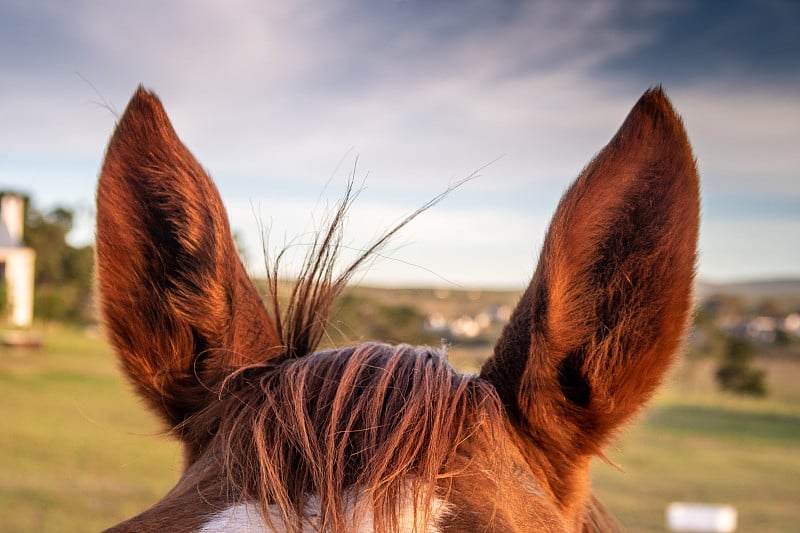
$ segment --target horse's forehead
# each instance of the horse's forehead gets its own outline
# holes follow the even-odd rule
[[[555,532],[567,530],[561,519],[548,504],[537,498],[528,502],[524,509],[497,507],[495,499],[488,495],[480,495],[481,490],[475,490],[468,499],[463,501],[457,496],[453,502],[444,502],[435,498],[428,523],[424,525],[419,518],[422,514],[409,505],[403,506],[397,533],[432,533],[467,532],[485,530],[522,531],[535,530]],[[251,503],[242,503],[230,507],[216,514],[200,529],[200,533],[288,533],[288,529],[276,507],[269,507],[271,526],[264,519],[258,507]],[[347,530],[356,533],[374,533],[374,527],[371,516],[366,515],[357,523],[347,523]],[[319,533],[318,510],[312,508],[305,518],[302,533]],[[417,527],[412,526],[417,516]]]
[[[212,516],[208,522],[200,529],[200,533],[225,533],[229,532],[250,533],[285,533],[289,531],[277,506],[269,506],[269,523],[264,519],[258,506],[252,503],[241,503],[232,506]],[[438,526],[449,512],[448,504],[437,498],[433,499],[427,517],[427,523],[422,522],[426,514],[415,508],[411,497],[401,500],[397,533],[442,533]],[[375,530],[372,516],[369,512],[357,513],[351,505],[346,511],[347,524],[346,530],[355,533],[371,533]],[[306,505],[303,520],[303,533],[317,533],[321,530],[319,521],[320,515],[319,499],[315,496],[311,496]]]

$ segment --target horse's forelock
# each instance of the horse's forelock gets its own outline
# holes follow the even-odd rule
[[[396,531],[401,500],[412,497],[419,503],[414,507],[422,514],[430,512],[438,481],[448,475],[445,468],[461,440],[501,409],[492,388],[475,377],[454,373],[441,350],[369,343],[338,350],[323,351],[265,366],[254,365],[239,370],[227,381],[221,399],[225,404],[214,453],[220,457],[228,487],[242,500],[259,502],[265,517],[271,516],[270,505],[278,508],[284,522],[300,531],[302,514],[310,494],[319,497],[320,529],[343,530],[355,517],[344,516],[348,509],[370,512],[376,531]],[[370,504],[353,506],[346,501],[354,486]]]

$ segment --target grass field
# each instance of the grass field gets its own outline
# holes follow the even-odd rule
[[[102,341],[85,333],[67,329],[45,330],[46,348],[38,351],[23,351],[0,348],[0,382],[3,429],[0,433],[0,531],[29,532],[97,531],[136,513],[159,499],[179,477],[182,459],[177,445],[159,434],[159,426],[123,383],[109,349]],[[663,531],[663,513],[667,503],[674,500],[731,503],[740,510],[740,531],[781,532],[797,530],[800,514],[800,364],[783,361],[767,363],[774,396],[764,401],[733,400],[715,394],[708,378],[709,370],[701,365],[693,367],[691,385],[687,388],[686,370],[677,369],[676,378],[635,426],[621,434],[607,456],[623,470],[598,462],[593,475],[599,494],[629,531]],[[453,350],[452,357],[474,367],[474,354]]]

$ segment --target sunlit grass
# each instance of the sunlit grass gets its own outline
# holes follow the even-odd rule
[[[630,532],[660,532],[665,530],[664,512],[669,501],[681,501],[735,505],[739,514],[739,531],[779,532],[792,531],[800,521],[800,507],[796,503],[800,497],[800,403],[796,402],[796,383],[800,383],[800,362],[759,361],[771,373],[780,372],[782,379],[768,380],[771,393],[768,398],[757,399],[718,393],[713,377],[714,363],[707,361],[681,361],[662,391],[637,422],[620,434],[608,454],[610,460],[619,465],[620,470],[597,460],[593,473],[595,486],[601,498]]]
[[[58,328],[45,333],[46,349],[35,351],[0,349],[0,385],[4,399],[0,404],[4,428],[0,436],[0,530],[55,532],[100,530],[154,503],[170,488],[176,478],[181,459],[176,446],[166,438],[158,436],[160,430],[155,420],[139,403],[121,380],[111,353],[103,342],[82,332]]]
[[[722,404],[715,406],[662,402],[651,409],[639,425],[622,435],[608,457],[622,467],[622,472],[603,463],[595,464],[594,479],[599,496],[620,519],[629,531],[664,531],[664,511],[669,501],[680,501],[733,504],[739,511],[740,531],[779,532],[790,531],[800,520],[800,508],[795,503],[800,495],[800,416],[796,414],[773,413]]]

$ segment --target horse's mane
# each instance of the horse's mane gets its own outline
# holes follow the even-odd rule
[[[445,360],[443,351],[399,345],[368,343],[338,350],[321,351],[306,356],[286,359],[279,364],[240,370],[224,386],[236,399],[222,415],[220,434],[225,437],[222,461],[228,483],[242,499],[257,501],[268,518],[270,505],[276,505],[284,522],[298,532],[311,495],[317,495],[319,507],[316,527],[321,531],[348,531],[347,525],[370,519],[376,531],[398,531],[402,501],[411,498],[417,525],[428,521],[438,480],[449,475],[443,470],[463,438],[483,425],[492,411],[500,409],[496,394],[475,376],[456,374]]]

